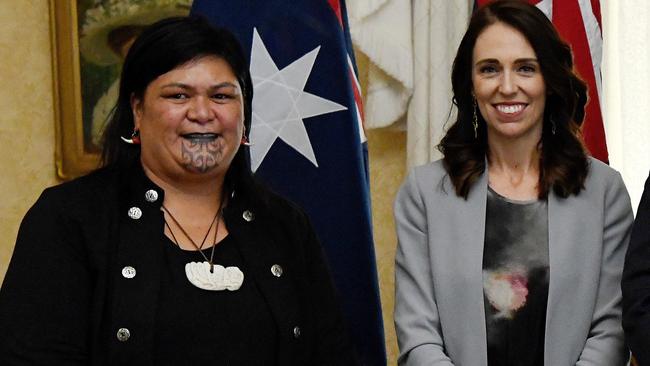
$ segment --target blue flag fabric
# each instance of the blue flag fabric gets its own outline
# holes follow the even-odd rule
[[[302,206],[311,218],[326,254],[355,346],[364,365],[387,365],[371,223],[367,150],[361,122],[360,97],[344,2],[339,0],[194,0],[192,13],[204,16],[214,24],[232,30],[249,53],[251,72],[254,85],[253,118],[250,136],[251,144],[251,163],[256,175],[274,190]]]

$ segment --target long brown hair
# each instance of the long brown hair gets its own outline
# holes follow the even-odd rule
[[[462,39],[454,61],[452,72],[453,101],[458,110],[458,118],[451,126],[437,148],[444,154],[443,164],[454,186],[457,195],[466,198],[472,186],[486,170],[485,158],[488,150],[487,131],[485,121],[479,112],[477,116],[479,124],[477,137],[475,137],[472,122],[474,109],[472,91],[472,59],[474,46],[479,35],[489,26],[500,21],[520,31],[532,46],[536,54],[547,90],[541,145],[540,173],[538,186],[539,198],[546,198],[551,189],[559,196],[565,198],[572,194],[577,195],[584,186],[589,167],[587,155],[581,139],[580,126],[584,118],[584,110],[587,100],[587,87],[574,71],[571,49],[560,37],[552,24],[542,11],[524,1],[518,0],[503,0],[489,3],[478,10],[471,19],[467,31]]]

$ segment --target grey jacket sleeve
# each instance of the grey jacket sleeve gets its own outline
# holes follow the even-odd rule
[[[416,171],[412,171],[397,196],[394,209],[398,242],[395,269],[395,308],[394,317],[400,353],[398,360],[398,365],[411,366],[421,365],[454,366],[446,354],[436,303],[434,286],[429,257],[430,234],[427,229],[427,220],[424,202],[416,180]]]
[[[590,332],[576,366],[588,366],[623,365],[627,364],[629,353],[624,343],[623,329],[621,323],[621,290],[620,286],[625,255],[628,246],[633,218],[629,196],[620,175],[616,172],[609,180],[604,199],[603,246],[596,302],[594,309]],[[583,228],[587,230],[596,230],[600,228]]]
[[[627,253],[622,283],[623,299],[623,326],[625,330],[626,340],[633,354],[640,365],[650,365],[650,175],[646,181],[644,191],[638,207],[637,214],[630,240],[630,245]]]

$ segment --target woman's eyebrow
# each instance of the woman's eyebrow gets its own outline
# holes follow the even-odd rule
[[[164,88],[182,88],[180,89],[188,90],[193,89],[193,87],[187,84],[182,83],[178,82],[170,82],[172,83],[165,84],[161,87]],[[237,88],[237,85],[231,82],[223,82],[216,84],[212,85],[209,89],[213,90],[217,89],[226,88]]]
[[[238,89],[238,85],[231,82],[223,82],[211,86],[210,89],[213,90],[225,88],[231,88]]]
[[[476,62],[475,65],[484,64],[484,63],[493,64],[499,64],[500,62],[499,60],[492,58],[486,58],[488,59],[483,59]],[[514,63],[527,63],[529,62],[538,63],[538,59],[532,57],[530,58],[520,58],[515,60]]]

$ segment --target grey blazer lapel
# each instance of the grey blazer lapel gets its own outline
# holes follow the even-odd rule
[[[468,223],[467,232],[468,239],[467,244],[467,264],[470,288],[467,289],[468,302],[469,306],[466,317],[470,331],[468,340],[476,352],[472,357],[472,361],[465,364],[487,366],[486,322],[483,289],[483,255],[485,236],[485,229],[487,198],[488,175],[486,171],[471,191],[466,202],[464,215]],[[473,255],[470,253],[478,253]]]
[[[583,243],[591,241],[590,234],[584,231],[591,229],[584,217],[591,215],[599,215],[584,197],[588,194],[583,191],[579,197],[573,196],[563,199],[558,197],[552,192],[548,195],[549,268],[549,289],[546,316],[545,343],[545,365],[566,365],[575,363],[580,355],[583,345],[580,341],[589,331],[589,323],[579,320],[577,314],[591,314],[593,310],[593,302],[587,289],[597,287],[589,283],[596,281],[593,271],[598,269],[590,267],[601,262],[592,260],[599,250]]]
[[[487,174],[483,174],[478,182],[472,187],[467,200],[457,197],[446,175],[443,179],[447,193],[440,195],[446,198],[440,201],[443,214],[447,219],[440,222],[438,230],[431,232],[433,242],[440,241],[442,245],[441,258],[433,265],[442,267],[442,271],[437,271],[440,279],[436,281],[441,288],[440,295],[437,301],[441,316],[445,344],[453,359],[460,360],[459,365],[487,366],[486,326],[482,275],[487,193]]]

